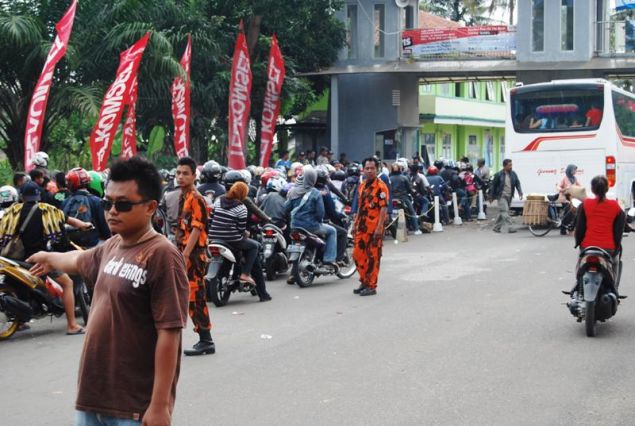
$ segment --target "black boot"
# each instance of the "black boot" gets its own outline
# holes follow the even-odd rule
[[[360,294],[363,289],[365,288],[364,284],[361,284],[358,288],[354,289],[353,292],[355,294]]]
[[[192,349],[183,350],[186,356],[195,356],[207,354],[215,354],[215,345],[212,339],[210,331],[206,331],[199,332],[199,342],[194,345]]]

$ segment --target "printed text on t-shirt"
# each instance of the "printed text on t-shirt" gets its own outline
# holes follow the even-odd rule
[[[104,272],[107,274],[131,281],[134,288],[137,288],[141,285],[145,284],[147,277],[147,270],[143,269],[135,264],[125,263],[123,257],[117,261],[115,257],[109,261],[104,268]]]

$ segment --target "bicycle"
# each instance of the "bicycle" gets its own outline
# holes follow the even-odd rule
[[[565,208],[558,210],[557,205],[557,201],[559,197],[559,193],[547,195],[548,206],[547,209],[547,216],[546,220],[543,224],[535,225],[529,225],[529,230],[531,234],[537,237],[541,237],[546,235],[553,229],[558,229],[561,227],[564,216],[569,212],[569,209]]]

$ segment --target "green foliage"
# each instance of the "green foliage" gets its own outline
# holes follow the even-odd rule
[[[58,65],[49,99],[41,146],[59,167],[79,164],[90,168],[89,136],[99,111],[105,90],[113,81],[119,60],[119,54],[148,31],[153,31],[139,70],[139,99],[137,108],[138,147],[141,153],[151,148],[148,156],[155,155],[157,160],[174,162],[170,88],[174,78],[182,72],[179,62],[185,47],[187,34],[191,32],[193,41],[192,84],[191,153],[200,162],[212,157],[224,162],[228,108],[227,101],[232,54],[240,20],[244,20],[249,37],[254,78],[252,93],[252,118],[260,120],[266,81],[266,66],[271,36],[276,32],[286,61],[287,77],[283,91],[283,115],[287,117],[299,113],[316,100],[328,84],[327,80],[298,78],[296,74],[330,66],[336,59],[338,51],[345,41],[344,25],[335,18],[334,9],[342,6],[341,0],[284,1],[272,0],[238,0],[230,2],[223,0],[81,0],[79,5],[67,55]],[[0,0],[0,148],[5,151],[14,170],[22,167],[23,141],[28,104],[54,36],[54,26],[70,4],[70,0],[32,0],[10,1]],[[151,132],[158,126],[165,130],[161,146],[152,144]],[[258,150],[258,134],[256,144],[249,149],[255,159]]]
[[[431,13],[456,22],[461,22],[469,26],[486,24],[488,21],[486,14],[489,9],[489,3],[497,0],[424,0],[421,5],[423,9]]]

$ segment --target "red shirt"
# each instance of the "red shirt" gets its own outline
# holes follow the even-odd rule
[[[602,118],[602,112],[600,109],[596,108],[592,108],[586,113],[586,118],[589,119],[589,126],[594,127],[596,127],[600,125]]]
[[[594,246],[610,250],[616,250],[613,234],[613,225],[615,220],[621,212],[621,208],[616,200],[605,200],[599,203],[597,199],[592,199],[588,198],[583,203],[586,220],[586,231],[581,246],[583,248]]]

